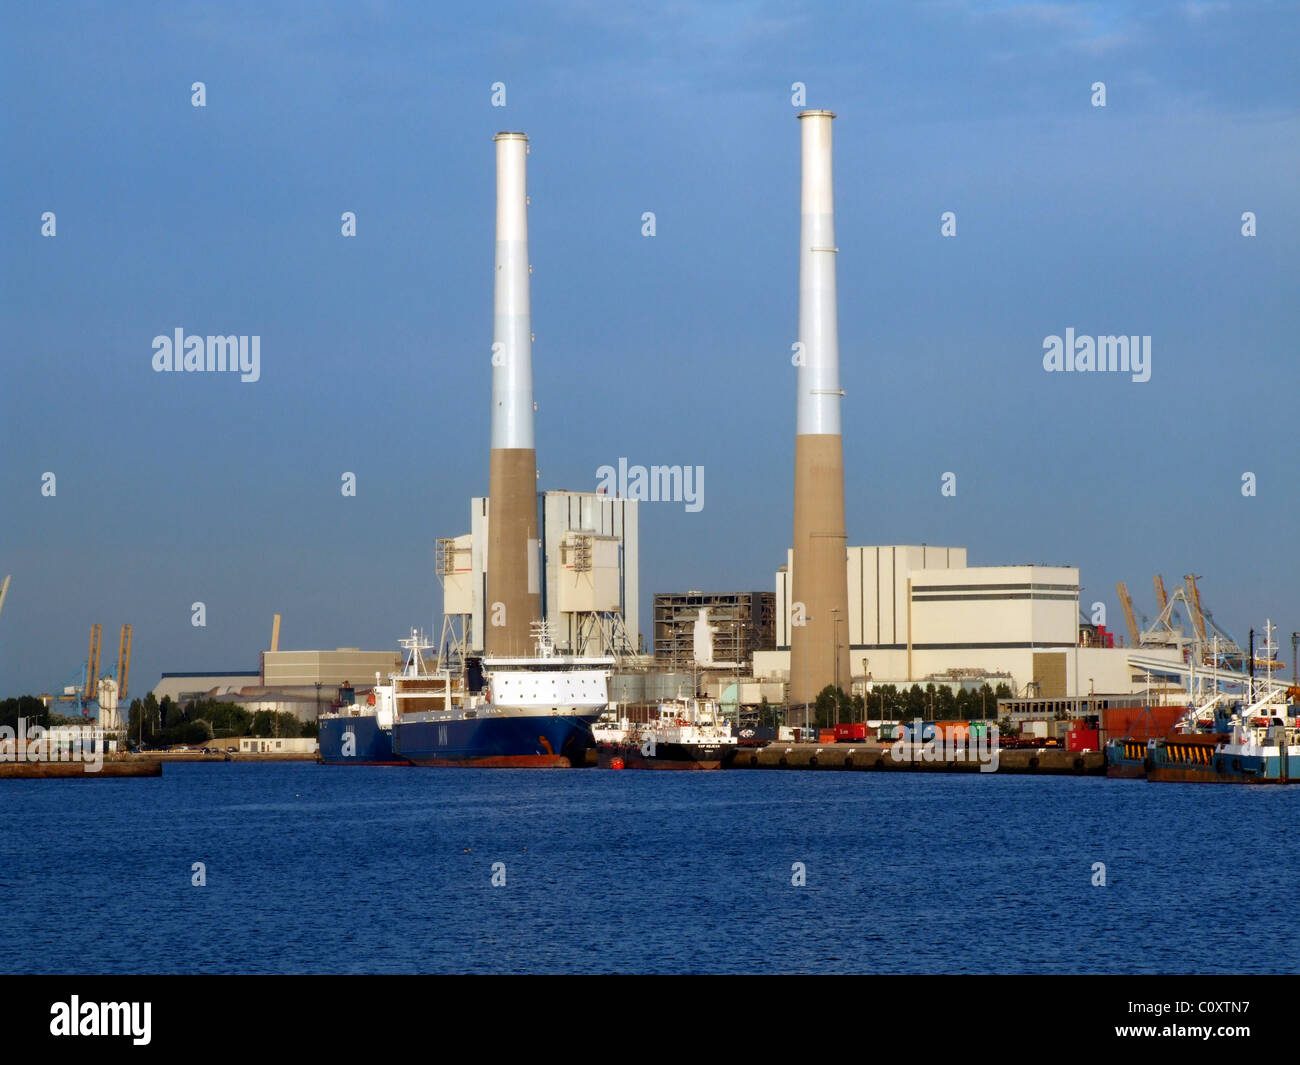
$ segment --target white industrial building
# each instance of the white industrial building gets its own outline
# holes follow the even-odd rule
[[[614,649],[632,654],[640,648],[637,501],[588,492],[548,491],[540,494],[539,559],[540,589],[544,611],[556,646],[574,653],[602,654]],[[453,626],[453,637],[474,652],[483,652],[483,634],[489,611],[486,601],[486,572],[489,508],[487,497],[472,499],[470,533],[439,541],[438,571],[443,587],[443,617]]]
[[[1079,647],[1079,574],[1077,568],[1035,565],[968,567],[965,548],[901,545],[849,547],[846,572],[849,593],[847,618],[833,625],[838,639],[849,641],[851,682],[859,692],[871,684],[923,684],[941,674],[962,673],[1011,676],[1015,690],[1048,697],[1087,695],[1090,691],[1116,694],[1143,691],[1148,682],[1145,674],[1128,666],[1132,648]],[[777,606],[777,651],[755,653],[754,673],[757,678],[788,680],[791,621],[799,612],[790,599],[793,552],[775,575]],[[1181,661],[1176,652],[1162,652],[1172,662]]]

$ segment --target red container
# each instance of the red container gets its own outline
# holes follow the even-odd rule
[[[834,725],[835,742],[856,742],[865,741],[867,737],[867,729],[865,723],[850,723]]]
[[[1100,750],[1099,731],[1094,729],[1074,728],[1067,733],[1067,750],[1073,752],[1080,752],[1086,750]]]
[[[821,729],[818,735],[818,742],[822,744],[832,744],[836,742],[836,733],[834,729]]]
[[[1101,710],[1101,722],[1105,739],[1128,738],[1139,740],[1165,738],[1177,722],[1187,711],[1187,706],[1154,706],[1149,708],[1141,707],[1130,707],[1108,708]]]

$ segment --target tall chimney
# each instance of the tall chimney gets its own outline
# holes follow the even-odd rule
[[[823,687],[837,683],[845,692],[850,689],[846,537],[838,359],[837,316],[832,180],[832,111],[801,111],[802,175],[799,292],[799,336],[803,358],[798,366],[793,549],[790,699],[792,706],[812,702]]]
[[[526,179],[527,136],[522,133],[503,132],[496,135],[497,196],[491,439],[484,647],[487,655],[511,656],[531,654],[531,624],[540,617],[535,450],[533,408]]]

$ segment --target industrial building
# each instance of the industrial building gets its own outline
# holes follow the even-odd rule
[[[197,672],[165,672],[151,691],[158,702],[169,697],[173,703],[182,703],[210,697],[214,694],[224,694],[237,691],[250,686],[261,686],[261,674],[238,671]]]
[[[658,593],[653,598],[654,657],[659,665],[680,669],[695,663],[702,666],[727,667],[739,665],[748,670],[755,651],[775,649],[776,643],[776,597],[774,593],[758,591],[711,593],[689,591],[682,593]]]
[[[577,654],[634,654],[640,649],[637,501],[588,492],[555,490],[539,494],[541,558],[533,560],[539,574],[540,596],[556,647]],[[480,497],[471,501],[471,533],[438,541],[438,572],[443,588],[444,631],[442,645],[449,643],[475,653],[485,652],[484,632],[490,621],[486,573],[490,532],[490,500]]]
[[[849,547],[846,560],[847,616],[831,622],[840,649],[848,648],[851,684],[859,693],[872,684],[924,684],[942,674],[1009,678],[1015,692],[1046,698],[1142,691],[1150,682],[1146,674],[1128,664],[1132,649],[1081,645],[1078,569],[1071,567],[1027,565],[969,567],[965,548],[916,545]],[[774,577],[777,606],[776,650],[754,655],[755,677],[791,681],[789,649],[796,613],[792,596],[794,559],[792,551]],[[1148,649],[1173,664],[1182,660],[1176,651]]]
[[[314,721],[321,710],[328,710],[342,682],[350,682],[358,691],[365,692],[374,684],[376,674],[383,678],[401,669],[402,657],[397,651],[370,651],[357,648],[339,648],[332,650],[275,650],[263,652],[261,672],[165,672],[152,693],[160,703],[165,696],[178,704],[203,699],[214,699],[235,704],[253,713],[264,711],[291,714],[302,721]]]
[[[401,670],[402,656],[398,651],[369,651],[358,648],[338,648],[334,650],[292,650],[263,652],[260,685],[267,688],[305,688],[319,684],[332,690],[346,681],[356,684],[372,682],[376,673],[385,678],[389,673]]]

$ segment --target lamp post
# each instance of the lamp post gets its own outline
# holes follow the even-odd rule
[[[809,705],[808,672],[808,655],[805,653],[804,663],[805,699],[803,721],[803,728],[806,733],[808,727]],[[815,619],[810,615],[807,615],[804,619],[805,624]]]
[[[838,701],[839,689],[838,666],[838,640],[839,608],[831,608],[833,623],[832,629],[833,641],[833,666],[834,688],[833,703],[832,724],[838,724]]]

